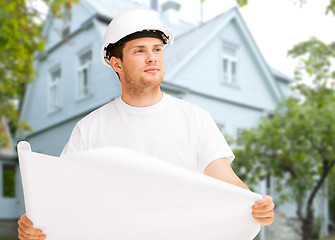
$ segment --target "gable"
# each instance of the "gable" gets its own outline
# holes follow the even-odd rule
[[[203,94],[211,95],[227,101],[233,101],[240,104],[246,104],[269,109],[273,109],[282,95],[267,65],[255,43],[247,29],[236,7],[189,33],[185,34],[176,40],[176,45],[169,46],[166,50],[167,73],[165,81],[186,87],[193,91]],[[224,43],[237,47],[239,60],[238,71],[240,84],[237,86],[230,86],[226,84],[220,84],[222,77],[222,44]]]
[[[63,38],[63,31],[66,31],[68,28],[70,34],[75,32],[84,27],[85,27],[85,22],[89,21],[96,13],[84,0],[83,0],[78,4],[73,4],[71,11],[69,15],[69,19],[63,19],[52,17],[52,16],[47,19],[43,32],[46,38],[46,43],[45,50],[49,50],[57,44],[63,41],[68,41],[67,37]]]

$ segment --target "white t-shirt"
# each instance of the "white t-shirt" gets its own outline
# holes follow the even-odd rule
[[[127,104],[119,97],[89,114],[77,123],[73,131],[69,141],[63,150],[62,154],[96,148],[117,146],[135,150],[140,152],[198,172],[202,173],[208,165],[213,161],[220,158],[225,157],[231,162],[235,157],[225,139],[208,112],[183,100],[177,99],[165,94],[159,103],[148,107],[134,107]]]

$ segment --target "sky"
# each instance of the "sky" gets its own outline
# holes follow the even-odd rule
[[[287,51],[293,47],[297,43],[308,40],[310,37],[314,36],[327,43],[335,40],[335,17],[330,14],[325,15],[325,9],[330,0],[309,0],[301,7],[299,0],[249,0],[248,5],[239,9],[247,25],[263,56],[269,64],[292,78],[294,75],[294,69],[299,61],[287,57]],[[237,5],[235,0],[206,0],[203,4],[203,11],[204,19],[207,20]],[[196,21],[200,21],[200,0],[174,0],[182,4],[180,11],[182,16],[187,16],[187,18]],[[162,3],[167,0],[161,0]]]

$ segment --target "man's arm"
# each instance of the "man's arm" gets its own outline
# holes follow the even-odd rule
[[[227,159],[225,158],[221,158],[212,162],[208,165],[204,171],[204,174],[232,184],[250,190],[243,182],[235,173],[231,167]],[[256,221],[263,225],[268,225],[273,222],[274,212],[273,210],[275,205],[274,204],[271,197],[264,195],[262,200],[255,202],[252,208],[252,214]]]

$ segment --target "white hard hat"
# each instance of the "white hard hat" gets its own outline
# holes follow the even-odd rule
[[[161,33],[160,37],[165,44],[170,45],[174,42],[174,36],[172,31],[165,29],[157,16],[153,11],[142,9],[129,9],[120,13],[112,20],[108,26],[104,36],[104,41],[103,45],[101,49],[101,57],[102,61],[105,65],[110,67],[110,57],[108,56],[107,47],[111,44],[115,44],[124,39],[123,43],[130,40],[134,39],[136,38],[132,38],[128,39],[124,38],[132,34],[140,32],[144,33],[143,37],[146,36],[146,32],[152,32]]]

